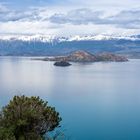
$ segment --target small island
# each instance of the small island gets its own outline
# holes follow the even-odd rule
[[[54,63],[55,66],[59,66],[66,67],[71,65],[69,62],[65,61],[58,61]]]

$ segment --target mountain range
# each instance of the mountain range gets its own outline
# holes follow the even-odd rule
[[[101,40],[131,40],[133,41],[140,40],[140,35],[124,36],[108,35],[102,35],[104,34],[98,35],[88,35],[82,36],[78,35],[66,37],[60,37],[52,35],[43,35],[37,34],[39,35],[0,35],[0,40],[7,41],[13,41],[15,40],[28,42],[29,41],[49,42],[54,42],[58,41],[56,42],[75,41],[84,41]]]
[[[140,35],[124,36],[104,35],[96,35],[78,36],[80,35],[74,36],[64,37],[60,37],[49,35],[0,35],[0,55],[3,56],[7,55],[10,56],[51,56],[66,55],[70,53],[71,52],[79,50],[87,51],[93,53],[112,52],[118,54],[126,55],[133,58],[140,58]]]

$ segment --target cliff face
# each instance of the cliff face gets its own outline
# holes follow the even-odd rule
[[[85,51],[77,51],[67,56],[56,57],[50,58],[46,58],[42,60],[47,61],[64,61],[79,62],[95,62],[106,61],[121,62],[127,61],[129,60],[125,57],[119,56],[114,54],[108,53],[103,53],[94,55]]]

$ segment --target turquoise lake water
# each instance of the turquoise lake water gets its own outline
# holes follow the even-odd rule
[[[73,65],[69,67],[55,67],[52,62],[37,61],[33,61],[29,58],[7,57],[0,57],[0,105],[1,107],[7,104],[10,99],[15,95],[20,95],[24,94],[29,96],[33,95],[35,96],[39,96],[45,100],[48,100],[49,105],[55,106],[57,111],[59,111],[62,118],[62,128],[64,131],[66,136],[70,137],[71,140],[140,140],[140,60],[130,60],[129,62],[115,63],[116,62],[108,63],[95,63],[85,64],[73,63]]]

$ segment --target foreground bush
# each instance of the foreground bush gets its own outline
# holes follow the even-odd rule
[[[49,132],[54,130],[57,126],[58,127],[61,120],[61,119],[58,112],[55,111],[55,108],[48,106],[48,102],[44,102],[43,100],[38,97],[31,97],[19,96],[15,96],[10,102],[8,105],[3,108],[0,114],[0,140],[44,140],[44,136]]]

